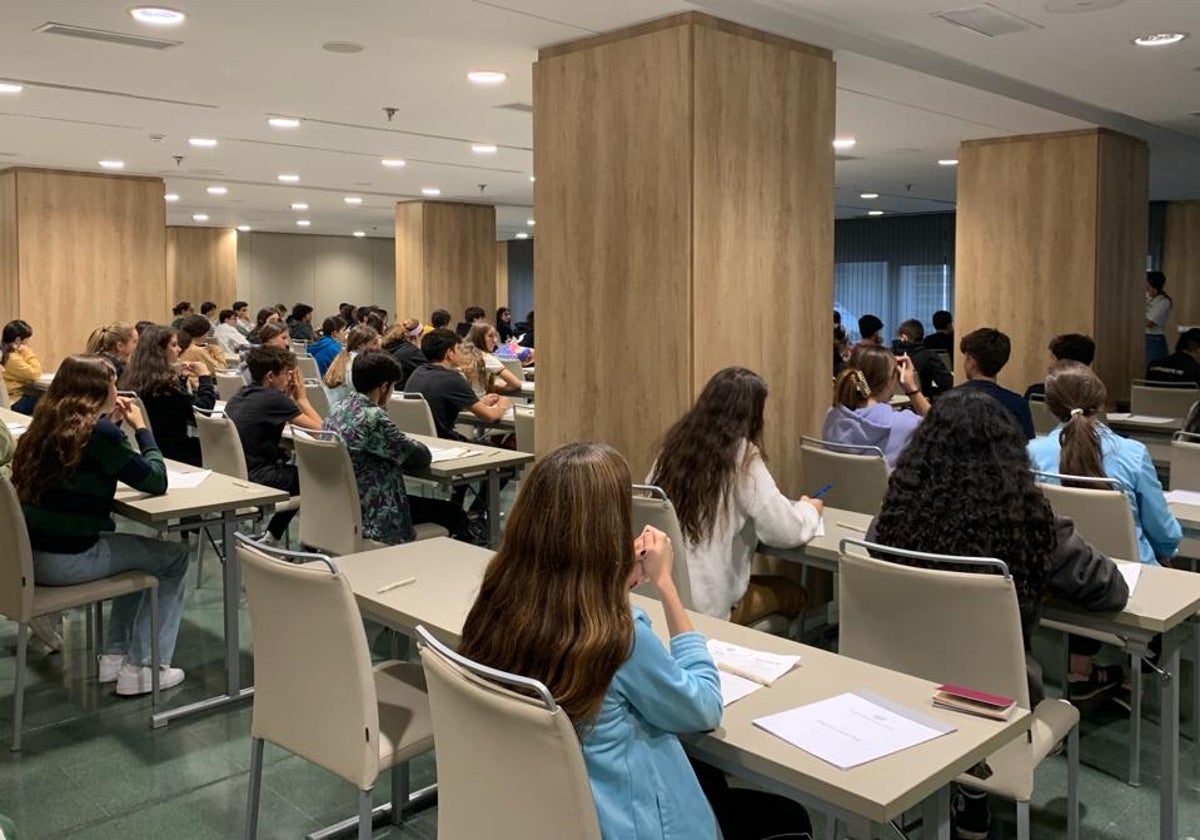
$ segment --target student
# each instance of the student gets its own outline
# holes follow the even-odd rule
[[[1046,380],[1046,405],[1061,422],[1051,433],[1030,443],[1029,452],[1035,469],[1045,472],[1092,477],[1110,477],[1120,481],[1131,506],[1141,563],[1155,565],[1174,556],[1181,540],[1181,527],[1169,509],[1151,457],[1145,445],[1138,441],[1117,435],[1100,419],[1107,397],[1105,386],[1092,370],[1077,362],[1060,362],[1051,368]]]
[[[417,319],[408,319],[395,325],[382,337],[382,349],[392,355],[401,367],[401,375],[396,381],[396,390],[403,391],[412,372],[427,361],[419,346],[420,337],[424,334],[424,329]]]
[[[312,325],[313,307],[302,303],[297,303],[293,308],[291,314],[286,321],[290,336],[293,340],[309,342],[316,342],[316,337]]]
[[[860,337],[859,346],[871,344],[879,346],[883,346],[883,322],[875,315],[868,314],[859,318],[858,322]]]
[[[713,375],[692,407],[668,431],[647,482],[663,489],[675,507],[685,541],[679,561],[687,564],[694,608],[712,616],[741,623],[751,623],[771,613],[799,614],[806,600],[803,590],[789,579],[751,577],[751,564],[759,541],[778,547],[796,547],[815,537],[821,517],[821,502],[803,497],[795,502],[780,492],[766,465],[761,443],[768,386],[755,372],[732,366]]]
[[[996,381],[997,376],[1009,359],[1012,346],[1007,335],[993,328],[980,328],[963,337],[959,348],[964,357],[963,366],[968,381],[957,387],[979,390],[1000,401],[1012,414],[1029,440],[1035,437],[1031,411],[1027,402],[1022,396],[998,385]]]
[[[224,354],[229,355],[237,354],[244,348],[249,346],[249,342],[239,328],[237,316],[233,309],[223,309],[218,316],[218,322],[214,329],[213,339]]]
[[[38,381],[42,374],[42,367],[36,355],[28,343],[33,335],[32,327],[25,321],[18,319],[7,323],[0,334],[0,365],[3,369],[3,377],[10,398],[12,410],[27,415],[32,414],[40,394],[28,388],[29,384]]]
[[[353,391],[353,385],[351,381],[352,363],[357,353],[381,350],[380,336],[375,329],[365,324],[360,324],[350,330],[345,345],[326,370],[323,379],[323,383],[328,393],[330,407],[349,396]]]
[[[272,308],[278,320],[285,323],[289,312],[288,307],[282,303],[278,303]]]
[[[16,447],[16,443],[6,424],[0,423],[0,478],[11,479],[11,463]]]
[[[429,466],[432,454],[425,445],[406,436],[389,417],[385,408],[402,372],[400,364],[386,352],[370,351],[359,354],[354,360],[352,370],[355,391],[332,407],[323,424],[324,429],[338,433],[345,442],[353,465],[360,498],[363,534],[368,539],[389,544],[402,544],[415,540],[414,523],[434,522],[442,525],[454,536],[462,536],[467,520],[462,508],[449,501],[407,495],[402,469]]]
[[[210,322],[210,336],[217,323],[216,319],[217,311],[217,304],[212,301],[206,301],[201,304],[200,314]]]
[[[354,325],[355,321],[355,312],[356,308],[353,304],[346,302],[339,304],[338,311],[339,315],[342,319],[344,324],[348,328]]]
[[[823,422],[822,437],[826,442],[878,447],[883,453],[889,468],[893,468],[909,439],[929,409],[930,403],[917,386],[911,360],[905,356],[895,356],[890,350],[871,344],[860,344],[853,352],[848,366],[835,380],[833,404]],[[898,384],[911,401],[912,411],[897,411],[889,404]]]
[[[927,349],[944,351],[950,355],[951,365],[953,365],[953,355],[955,350],[953,317],[949,311],[939,310],[932,315],[932,323],[935,331],[925,336],[923,344]]]
[[[1165,273],[1158,271],[1148,271],[1146,275],[1145,342],[1146,362],[1147,366],[1168,355],[1168,347],[1165,332],[1166,324],[1170,317],[1173,306],[1173,299],[1163,291],[1166,281]]]
[[[428,324],[423,328],[422,338],[429,333],[436,329],[448,328],[452,318],[451,313],[447,310],[439,308],[434,310],[431,314]]]
[[[486,320],[486,312],[482,307],[476,306],[470,306],[465,310],[464,317],[464,321],[459,323],[456,328],[456,332],[460,339],[465,339],[473,325]]]
[[[1051,355],[1051,365],[1058,361],[1066,360],[1079,362],[1090,367],[1095,359],[1095,342],[1090,336],[1079,334],[1063,334],[1052,339],[1047,348]],[[1024,398],[1027,402],[1031,396],[1045,396],[1045,385],[1042,381],[1031,384],[1026,390]]]
[[[363,324],[372,328],[381,336],[387,331],[384,317],[377,312],[373,310],[364,319]]]
[[[497,309],[495,317],[495,325],[500,343],[507,343],[515,337],[513,330],[511,310],[507,307],[501,307]]]
[[[263,308],[258,311],[254,328],[249,335],[248,339],[251,344],[261,344],[259,332],[265,324],[281,320],[278,314],[274,309],[268,308]]]
[[[98,328],[89,337],[85,351],[90,355],[99,355],[106,359],[113,368],[119,379],[136,348],[139,341],[139,334],[134,327],[122,322],[114,322]]]
[[[262,340],[260,345],[246,345],[246,349],[241,354],[242,360],[236,371],[242,378],[245,384],[252,384],[252,378],[245,360],[252,346],[275,347],[285,350],[291,351],[290,337],[286,325],[278,321],[265,324],[259,332],[259,336]]]
[[[154,326],[158,326],[157,322],[146,320],[138,320],[135,325],[135,330],[140,337],[145,331],[147,329]]]
[[[527,314],[525,322],[527,326],[525,332],[520,336],[519,341],[520,346],[532,349],[535,349],[534,316],[534,311],[530,310]]]
[[[1200,435],[1200,401],[1199,401],[1191,407],[1184,421],[1182,431],[1195,435]]]
[[[936,352],[926,348],[923,343],[925,332],[922,323],[914,318],[900,324],[897,340],[893,345],[893,352],[906,355],[911,359],[922,393],[931,402],[943,393],[953,388],[953,375]]]
[[[342,349],[342,343],[345,339],[346,324],[340,316],[327,317],[322,323],[321,337],[307,347],[308,352],[314,359],[322,376],[326,373],[330,365]]]
[[[181,326],[185,318],[195,313],[190,302],[185,301],[181,301],[172,308],[172,312],[174,319],[170,326],[174,329],[178,330]]]
[[[237,319],[235,326],[242,335],[248,339],[252,331],[254,326],[249,318],[249,304],[245,301],[235,301],[231,307]]]
[[[228,401],[225,412],[237,428],[246,460],[249,479],[254,482],[286,491],[293,495],[299,495],[299,480],[297,467],[289,462],[289,455],[279,448],[284,427],[291,424],[307,429],[321,429],[321,419],[308,401],[294,355],[290,351],[276,347],[260,346],[250,350],[247,360],[253,383],[241,389]],[[296,510],[277,512],[268,523],[268,541],[272,544],[279,544]]]
[[[365,325],[368,317],[372,312],[372,306],[367,305],[357,307],[354,312],[354,325]]]
[[[833,337],[833,364],[832,368],[834,377],[838,376],[847,365],[851,351],[850,351],[848,334],[841,323],[841,314],[835,309],[833,315],[834,320]]]
[[[477,322],[471,327],[466,340],[460,348],[459,357],[460,369],[478,398],[492,392],[521,391],[522,381],[509,371],[495,354],[498,343],[498,335],[494,326],[484,321]]]
[[[181,361],[205,367],[212,373],[227,371],[228,366],[224,353],[216,342],[208,343],[206,327],[209,322],[200,315],[190,315],[183,320],[182,326],[178,331],[177,337],[182,351],[179,357]],[[193,391],[199,387],[198,376],[189,374],[189,384]]]
[[[200,467],[202,463],[200,442],[197,436],[193,407],[212,410],[217,398],[214,376],[204,362],[180,360],[181,350],[174,330],[163,327],[154,327],[147,330],[119,382],[121,390],[136,392],[145,407],[148,423],[153,430],[164,457]],[[189,377],[198,381],[194,391],[188,388]]]
[[[1020,610],[1031,702],[1034,706],[1043,698],[1042,669],[1032,655],[1031,641],[1045,599],[1052,595],[1093,611],[1120,611],[1128,601],[1128,587],[1113,563],[1082,541],[1068,518],[1056,517],[1035,483],[1021,433],[1001,404],[978,391],[957,388],[939,399],[896,464],[879,515],[868,532],[868,540],[897,548],[958,556],[1003,558],[1009,565]],[[959,838],[987,838],[990,821],[986,793],[962,787],[953,799],[952,818]],[[897,563],[912,563],[905,558],[883,556]],[[1091,669],[1090,657],[1080,659]]]
[[[21,501],[33,554],[34,577],[38,586],[71,586],[135,569],[158,577],[160,677],[160,688],[169,688],[183,682],[184,671],[170,667],[182,612],[188,557],[187,544],[116,533],[111,514],[118,481],[146,494],[161,495],[167,491],[167,470],[153,437],[135,403],[117,396],[114,371],[106,361],[96,356],[71,356],[64,360],[19,443],[13,465],[14,486]],[[99,658],[99,682],[116,682],[117,695],[136,695],[151,692],[151,625],[148,592],[139,592],[114,598],[104,652]],[[124,420],[135,428],[139,452],[133,449],[118,424]]]
[[[424,336],[421,342],[421,351],[429,361],[411,374],[406,387],[407,391],[422,394],[428,404],[436,426],[438,437],[457,440],[466,440],[455,429],[458,413],[465,409],[489,424],[501,419],[512,404],[510,400],[495,394],[478,397],[459,371],[459,339],[452,331],[443,328],[435,330]]]
[[[1145,379],[1153,382],[1186,384],[1193,383],[1200,385],[1200,328],[1191,328],[1182,334],[1177,341],[1174,353],[1150,364],[1146,372]]]

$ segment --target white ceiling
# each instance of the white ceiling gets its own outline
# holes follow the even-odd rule
[[[183,27],[154,30],[127,16],[128,0],[8,0],[0,5],[0,78],[24,81],[24,93],[0,97],[0,163],[95,170],[98,159],[122,158],[129,173],[162,175],[181,200],[167,209],[170,224],[193,224],[192,213],[208,213],[207,225],[249,224],[256,229],[298,232],[297,217],[312,220],[308,233],[392,235],[394,202],[420,197],[421,187],[438,186],[443,198],[495,202],[500,238],[512,237],[532,216],[531,115],[497,106],[531,102],[531,67],[539,47],[681,10],[698,8],[835,49],[838,66],[837,130],[860,141],[838,164],[838,216],[950,209],[954,199],[954,171],[936,165],[964,139],[1105,125],[1148,137],[1153,150],[1155,198],[1200,198],[1200,119],[1184,115],[1200,106],[1200,3],[1183,0],[1126,0],[1116,8],[1080,15],[1048,14],[1039,0],[1000,0],[1001,6],[1046,28],[988,40],[929,17],[935,11],[969,4],[960,0],[621,0],[344,0],[340,3],[269,0],[168,0],[190,14]],[[46,21],[180,40],[184,44],[163,52],[34,33]],[[1128,39],[1147,29],[1186,29],[1198,36],[1175,47],[1147,50],[1131,47]],[[471,86],[464,75],[474,68],[504,69],[510,78],[496,89]],[[361,42],[363,53],[343,56],[320,49],[329,40]],[[297,130],[271,129],[264,120],[271,113],[304,118]],[[499,144],[496,155],[476,156],[468,148],[474,140]],[[216,149],[191,148],[188,136],[216,137]],[[405,157],[409,166],[394,171],[379,164],[382,157]],[[276,174],[300,173],[298,185],[279,184]],[[208,196],[206,185],[226,185],[225,197]],[[361,207],[346,206],[345,195],[363,196]],[[311,205],[303,214],[289,209],[296,200]],[[861,200],[864,190],[882,194],[878,201]],[[398,109],[389,122],[383,108]]]

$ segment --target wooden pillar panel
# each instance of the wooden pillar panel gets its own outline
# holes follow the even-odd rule
[[[508,278],[508,241],[498,241],[496,245],[496,260],[495,289],[496,309],[509,305]]]
[[[458,319],[467,306],[478,304],[486,308],[496,295],[495,207],[488,205],[433,201],[399,202],[396,207],[396,294],[397,318],[416,317],[425,320],[433,308],[446,308]]]
[[[1200,201],[1174,202],[1167,205],[1164,237],[1163,270],[1168,280],[1167,290],[1172,297],[1174,302],[1171,326],[1200,324]]]
[[[237,253],[238,233],[235,229],[171,226],[166,230],[166,262],[167,300],[170,305],[182,300],[190,301],[198,313],[202,302],[210,300],[218,304],[219,310],[228,307],[237,296]]]

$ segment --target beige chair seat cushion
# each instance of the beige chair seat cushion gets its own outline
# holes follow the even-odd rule
[[[152,575],[140,572],[130,571],[94,581],[75,585],[55,587],[47,586],[38,586],[34,588],[33,609],[30,617],[34,617],[110,599],[151,588],[157,588],[158,579]]]
[[[965,774],[958,777],[960,783],[1019,801],[1030,801],[1033,788],[1033,770],[1078,723],[1080,716],[1077,708],[1065,700],[1048,699],[1041,702],[1033,711],[1030,731],[1031,742],[1024,733],[987,760],[994,774],[985,781]]]
[[[379,710],[379,731],[380,769],[387,768],[411,759],[433,749],[433,728],[424,672],[421,665],[390,660],[379,664],[373,669]]]

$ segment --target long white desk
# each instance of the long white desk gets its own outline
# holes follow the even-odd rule
[[[1029,715],[1025,711],[1002,723],[932,708],[935,684],[691,612],[696,628],[708,636],[763,650],[801,655],[801,665],[770,687],[727,706],[720,729],[683,738],[686,746],[697,757],[767,788],[805,801],[846,824],[855,838],[869,838],[870,824],[882,824],[924,803],[927,823],[938,825],[940,837],[948,837],[948,785],[957,777],[1029,727]],[[443,538],[336,558],[335,563],[350,583],[363,615],[409,635],[419,623],[450,645],[457,645],[466,614],[476,595],[491,552]],[[753,719],[849,691],[868,690],[957,727],[954,733],[844,772],[754,726]],[[666,641],[666,623],[658,601],[634,595],[633,602],[647,611],[658,634]],[[409,577],[417,579],[411,585],[378,593],[386,584]]]

